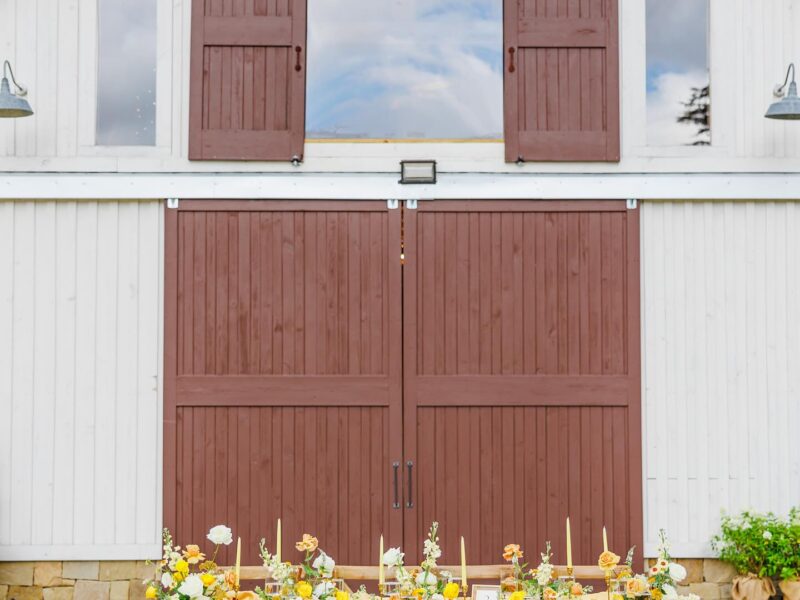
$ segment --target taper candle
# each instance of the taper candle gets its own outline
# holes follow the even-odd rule
[[[277,523],[276,546],[276,557],[278,562],[281,562],[281,520],[282,519],[278,518]]]
[[[379,585],[383,586],[385,582],[384,575],[384,566],[383,562],[384,550],[384,546],[383,535],[380,536],[379,553]]]
[[[241,539],[242,538],[238,537],[237,542],[236,558],[235,571],[235,584],[238,590],[240,579],[241,552]]]
[[[604,525],[603,530],[603,545],[604,551],[608,551],[608,547],[607,536],[606,528]]]
[[[460,545],[461,543],[461,571],[462,589],[466,589],[467,583],[466,558],[465,560],[465,547],[464,538],[465,537],[461,536]]]
[[[566,545],[567,563],[567,567],[570,571],[573,567],[572,560],[571,535],[570,526],[570,520],[567,516],[566,525]]]

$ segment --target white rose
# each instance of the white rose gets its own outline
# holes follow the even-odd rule
[[[400,552],[400,548],[390,548],[383,554],[383,564],[387,566],[394,566],[402,563],[404,557],[404,553]]]
[[[444,600],[444,596],[442,594],[436,593],[431,596],[431,600]]]
[[[773,537],[771,532],[767,530],[765,531],[764,531],[762,535],[765,540],[771,540],[772,538]]]
[[[203,595],[204,587],[200,576],[196,574],[192,574],[187,577],[178,588],[178,592],[191,598],[198,598]]]
[[[210,529],[209,533],[207,534],[207,538],[216,545],[222,544],[227,545],[231,544],[233,540],[231,529],[223,525],[219,525]]]
[[[677,563],[669,563],[668,570],[670,575],[676,582],[680,582],[684,580],[687,576],[687,572],[685,568],[681,565]]]
[[[676,598],[677,596],[677,590],[672,586],[666,583],[663,587],[663,592],[665,597],[672,598]]]
[[[329,581],[323,581],[315,586],[313,590],[313,596],[317,598],[330,593],[334,591],[335,587],[333,583]]]
[[[435,575],[430,572],[422,571],[416,576],[415,581],[418,586],[433,585],[437,584],[437,579]]]
[[[170,573],[166,572],[165,571],[162,575],[161,579],[161,583],[164,588],[168,588],[172,585],[173,581],[173,579]]]
[[[320,572],[321,575],[325,577],[331,577],[335,566],[334,560],[324,552],[320,550],[320,553],[311,564],[313,568]]]

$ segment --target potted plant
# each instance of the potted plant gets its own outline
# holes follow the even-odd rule
[[[779,562],[779,540],[783,536],[785,525],[773,513],[761,514],[745,511],[738,516],[722,515],[721,532],[712,539],[712,546],[721,560],[730,564],[736,569],[738,576],[734,579],[731,594],[734,600],[766,600],[777,593],[772,579],[776,576]]]
[[[794,507],[790,512],[784,530],[784,535],[778,542],[780,546],[780,561],[778,575],[781,579],[779,586],[786,600],[800,600],[800,509]]]

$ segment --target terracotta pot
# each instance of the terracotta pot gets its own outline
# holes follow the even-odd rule
[[[780,581],[779,586],[784,596],[788,600],[800,600],[800,579],[795,579],[791,580],[786,580]]]
[[[733,581],[731,593],[733,600],[766,600],[776,594],[775,586],[770,578],[760,578],[754,575],[738,576]]]

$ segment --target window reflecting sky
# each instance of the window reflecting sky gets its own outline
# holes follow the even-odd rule
[[[98,96],[97,101],[96,140],[97,145],[155,145],[156,29],[156,0],[99,0]]]
[[[502,138],[502,0],[308,0],[307,138]]]
[[[677,122],[678,117],[686,111],[682,103],[690,101],[693,88],[703,88],[709,84],[708,58],[708,0],[647,0],[647,141],[653,145],[683,145],[711,139],[709,134],[698,137],[699,125]]]

